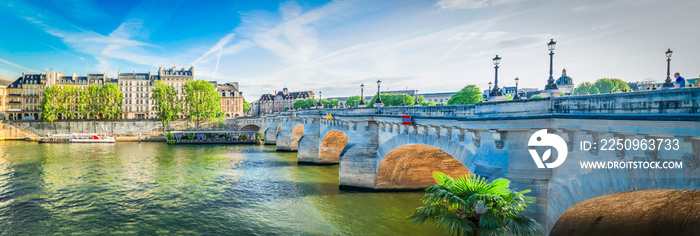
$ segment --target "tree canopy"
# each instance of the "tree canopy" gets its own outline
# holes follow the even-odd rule
[[[60,88],[56,85],[52,85],[45,88],[42,93],[43,97],[40,107],[42,112],[42,120],[50,122],[54,122],[58,117],[59,111],[58,107],[59,101],[59,92]]]
[[[358,107],[360,102],[360,96],[358,95],[354,96],[349,96],[345,103],[345,107],[349,107],[347,108],[354,107]]]
[[[322,99],[321,102],[323,104],[323,108],[337,108],[339,106],[339,102],[338,99],[334,99],[330,100]]]
[[[574,94],[585,95],[587,91],[589,94],[610,93],[611,91],[614,93],[622,91],[624,89],[629,89],[629,85],[621,79],[611,78],[602,78],[592,83],[588,82],[584,82],[578,85],[574,91]]]
[[[251,107],[249,103],[245,100],[243,100],[243,111],[244,113],[248,113],[251,109]]]
[[[175,89],[173,85],[166,84],[159,80],[155,81],[155,82],[151,91],[151,99],[153,100],[154,108],[158,120],[162,122],[163,130],[165,130],[166,125],[172,121],[176,120],[180,111],[180,104],[178,103],[176,98],[177,94]]]
[[[407,94],[380,94],[383,105],[388,107],[393,106],[402,106],[405,101],[405,106],[413,106],[414,102],[414,98],[411,96]],[[377,95],[373,95],[375,96],[367,103],[367,107],[373,107],[373,106],[377,99]]]
[[[221,97],[212,83],[204,80],[190,80],[183,87],[183,92],[185,95],[185,112],[189,117],[190,121],[195,121],[197,126],[202,122],[206,122],[223,119],[221,103]]]
[[[483,100],[482,93],[479,88],[474,85],[468,85],[461,90],[457,92],[448,100],[447,105],[457,105],[474,104],[479,102]]]
[[[43,92],[43,97],[41,105],[42,113],[42,119],[51,122],[59,118],[65,119],[88,118],[100,118],[110,120],[121,119],[123,95],[118,86],[112,82],[104,85],[92,84],[85,90],[75,86],[65,85],[66,86],[54,85],[45,88]]]
[[[601,79],[596,80],[595,85],[598,89],[600,93],[608,93],[612,92],[614,93],[622,91],[624,89],[629,89],[629,87],[627,83],[619,79],[611,78],[601,78]]]
[[[586,95],[586,93],[591,94],[598,94],[599,92],[598,88],[595,84],[588,82],[584,82],[580,84],[579,84],[574,91],[574,94],[582,95]]]

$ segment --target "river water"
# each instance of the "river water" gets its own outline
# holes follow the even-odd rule
[[[159,143],[73,144],[45,144],[6,141],[0,143],[0,235],[88,234],[93,235],[117,234],[160,235],[441,235],[441,231],[431,225],[415,226],[406,221],[406,217],[419,205],[420,192],[374,193],[338,190],[338,166],[296,166],[296,153],[274,152],[274,146],[239,145],[176,146]]]

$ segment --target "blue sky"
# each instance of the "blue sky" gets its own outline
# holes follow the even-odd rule
[[[554,63],[555,78],[564,66],[576,84],[608,76],[631,81],[665,79],[666,66],[664,53],[668,47],[674,50],[671,70],[680,72],[687,78],[696,78],[700,73],[699,17],[700,1],[613,0],[607,1],[466,0],[381,1],[359,0],[317,1],[217,1],[199,0],[161,1],[157,0],[127,1],[58,0],[50,1],[11,1],[0,2],[0,77],[15,79],[23,72],[38,73],[50,68],[65,73],[107,73],[114,78],[118,71],[157,71],[158,66],[195,67],[196,78],[226,82],[238,81],[247,101],[254,101],[262,94],[282,89],[323,91],[324,97],[359,94],[359,84],[373,85],[378,78],[383,80],[383,89],[416,89],[420,92],[454,91],[472,83],[484,89],[493,78],[492,58],[497,54],[503,58],[499,72],[500,85],[512,86],[514,77],[520,77],[521,87],[544,87],[548,74],[549,57],[546,44],[551,37],[558,41]]]

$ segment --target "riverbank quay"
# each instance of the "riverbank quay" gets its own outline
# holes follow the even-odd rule
[[[113,121],[91,120],[62,120],[53,122],[33,121],[1,121],[0,126],[1,130],[0,135],[0,140],[37,140],[48,135],[59,134],[86,133],[105,133],[117,137],[117,141],[138,141],[141,135],[141,141],[147,141],[144,137],[163,136],[163,130],[167,131],[186,131],[190,130],[213,131],[231,130],[235,128],[233,119],[228,119],[221,122],[204,123],[197,125],[193,122],[185,120],[174,121],[166,125],[165,129],[160,121],[154,120],[123,120]],[[164,138],[162,138],[157,141],[164,141]]]

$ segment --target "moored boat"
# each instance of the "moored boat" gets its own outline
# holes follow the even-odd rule
[[[40,140],[39,143],[114,143],[115,139],[105,134],[56,134]]]

